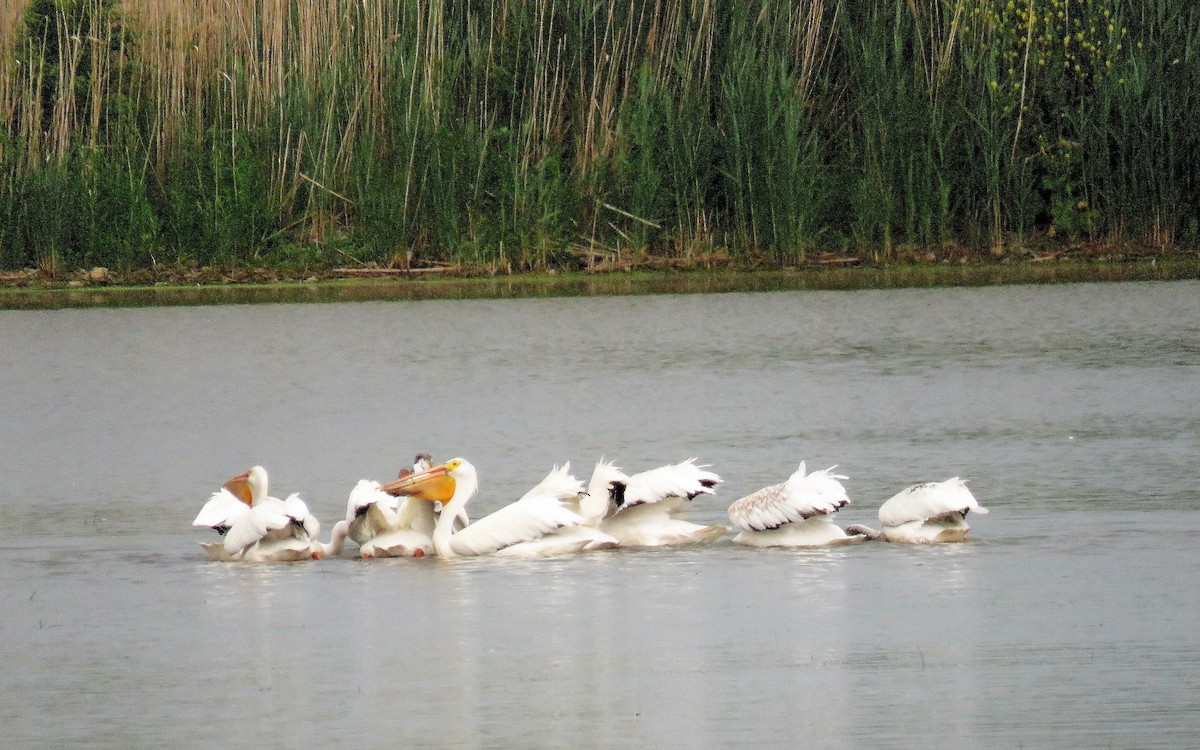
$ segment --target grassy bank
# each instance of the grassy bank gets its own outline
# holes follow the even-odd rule
[[[980,258],[1022,259],[1084,244],[1162,252],[1200,247],[1200,130],[1193,125],[1200,98],[1200,7],[1189,0],[906,0],[781,2],[582,0],[384,0],[378,3],[315,3],[301,0],[4,0],[0,2],[0,269],[37,268],[49,274],[102,265],[114,271],[268,267],[297,275],[339,267],[467,265],[493,272],[639,266],[658,258],[694,266],[785,267],[829,254],[883,264],[955,250]]]

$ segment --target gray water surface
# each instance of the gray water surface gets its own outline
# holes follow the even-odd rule
[[[955,289],[0,312],[0,736],[12,747],[565,747],[1195,747],[1200,741],[1199,555],[1200,282]],[[695,456],[726,478],[717,495],[695,501],[692,520],[719,523],[732,500],[787,477],[802,458],[814,469],[838,464],[853,500],[842,520],[873,524],[879,503],[909,483],[963,475],[991,515],[974,517],[970,543],[935,548],[877,544],[830,551],[760,551],[723,543],[699,548],[599,553],[552,560],[335,560],[285,565],[208,564],[196,543],[214,536],[188,526],[209,492],[256,462],[270,469],[273,495],[299,490],[328,529],[344,512],[346,493],[360,477],[388,479],[419,450],[471,459],[482,477],[473,517],[513,500],[563,460],[583,479],[602,455],[632,472]]]

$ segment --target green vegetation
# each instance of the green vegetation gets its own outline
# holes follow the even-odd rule
[[[830,251],[888,263],[943,247],[1008,259],[1077,242],[1168,249],[1200,247],[1200,6],[1190,0],[809,0],[805,2],[508,0],[386,0],[376,3],[316,3],[311,0],[18,0],[0,7],[0,269],[271,267],[303,269],[372,264],[463,263],[498,271],[627,264],[649,256],[698,265],[788,266]]]

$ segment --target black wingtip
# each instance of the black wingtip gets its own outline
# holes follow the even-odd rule
[[[609,493],[612,500],[618,508],[622,507],[625,502],[625,494],[627,487],[624,482],[614,481],[609,484]]]

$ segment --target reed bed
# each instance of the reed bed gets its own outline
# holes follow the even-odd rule
[[[279,0],[0,0],[0,268],[118,267],[463,262],[513,270],[623,262],[648,256],[792,265],[816,250],[901,258],[928,246],[962,246],[1003,258],[1036,243],[1127,242],[1166,248],[1200,244],[1200,129],[1193,126],[1200,88],[1200,9],[1188,0],[805,0],[609,0],[388,0],[343,3]]]

